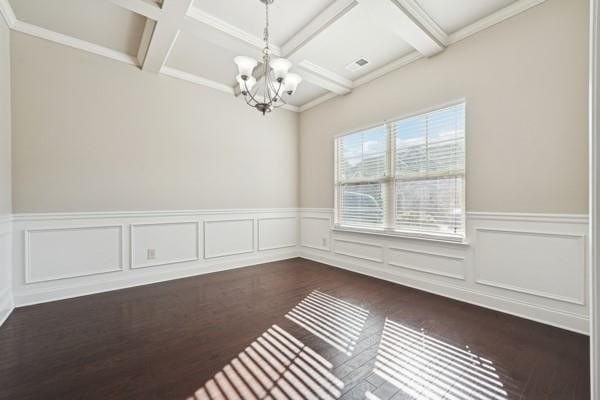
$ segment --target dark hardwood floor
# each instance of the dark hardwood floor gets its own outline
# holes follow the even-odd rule
[[[552,399],[589,400],[588,337],[301,259],[296,259],[16,309],[0,330],[0,399],[145,399],[308,399],[452,399],[459,400]]]

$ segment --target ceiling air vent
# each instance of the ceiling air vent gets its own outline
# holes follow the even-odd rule
[[[356,60],[345,66],[345,68],[353,72],[357,71],[362,68],[369,64],[368,60],[364,58],[359,58],[361,59]]]

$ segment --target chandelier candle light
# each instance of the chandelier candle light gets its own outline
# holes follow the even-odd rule
[[[260,67],[261,72],[258,81],[253,74],[254,69],[258,66],[258,62],[254,58],[245,56],[238,56],[233,59],[238,68],[239,73],[236,78],[243,96],[248,105],[255,108],[264,115],[276,108],[282,107],[287,104],[283,98],[284,95],[291,96],[295,91],[302,79],[299,75],[288,72],[292,65],[289,60],[282,58],[271,59],[271,51],[269,47],[269,6],[275,0],[258,0],[265,5],[266,21],[264,32],[264,36],[265,46],[262,52],[262,63]]]

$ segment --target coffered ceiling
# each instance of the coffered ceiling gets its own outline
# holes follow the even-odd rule
[[[423,57],[433,57],[454,43],[541,3],[546,0],[276,0],[270,8],[271,40],[274,54],[292,59],[294,66],[292,71],[301,75],[304,80],[290,101],[289,110],[303,111],[335,96],[348,94],[356,87]],[[237,71],[232,59],[239,54],[260,58],[265,17],[263,4],[256,0],[44,0],[0,0],[0,11],[12,29],[133,65],[147,72],[167,75],[235,95],[235,76]],[[361,59],[368,61],[361,68],[355,62]]]

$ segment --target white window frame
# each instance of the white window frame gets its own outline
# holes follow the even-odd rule
[[[384,236],[399,237],[464,244],[468,244],[467,239],[466,212],[467,207],[466,200],[467,165],[467,125],[466,121],[467,107],[467,102],[465,98],[461,98],[443,104],[385,120],[381,122],[338,134],[334,136],[334,226],[333,231],[364,233]],[[429,113],[446,108],[454,106],[459,104],[465,104],[465,126],[464,141],[465,145],[464,158],[464,165],[462,213],[464,230],[463,235],[450,235],[442,233],[394,229],[396,208],[395,197],[395,186],[396,182],[395,169],[396,142],[394,139],[393,122]],[[385,177],[381,179],[369,179],[359,180],[351,183],[358,183],[381,182],[384,186],[384,224],[383,228],[366,226],[344,225],[340,223],[339,196],[339,189],[343,183],[350,182],[341,182],[339,178],[338,149],[340,138],[381,126],[385,125],[387,133],[387,160]]]

